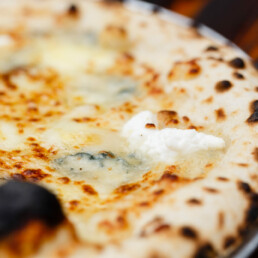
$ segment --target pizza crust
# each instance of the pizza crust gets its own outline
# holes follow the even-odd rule
[[[241,233],[253,219],[256,203],[253,198],[258,187],[257,174],[257,112],[255,104],[257,100],[257,73],[250,63],[238,50],[202,36],[194,28],[183,28],[155,13],[128,8],[118,3],[87,1],[75,1],[72,6],[68,1],[12,1],[1,1],[1,14],[0,30],[3,34],[8,33],[14,44],[6,48],[11,52],[31,44],[37,50],[24,50],[16,60],[7,59],[9,63],[0,62],[1,82],[8,90],[11,99],[15,99],[15,84],[30,92],[34,84],[50,99],[36,99],[36,105],[47,110],[35,115],[34,102],[30,104],[31,112],[24,122],[24,128],[9,118],[1,118],[1,131],[6,139],[1,142],[1,151],[6,167],[1,167],[2,178],[18,177],[39,183],[56,193],[61,201],[67,217],[73,225],[79,239],[67,256],[78,257],[88,254],[92,257],[203,257],[226,254],[241,242]],[[223,138],[227,144],[224,152],[205,164],[206,157],[203,153],[167,167],[159,165],[148,172],[148,161],[142,173],[123,183],[124,177],[117,185],[104,189],[101,180],[94,185],[90,178],[64,174],[53,166],[54,160],[76,153],[75,149],[90,150],[92,155],[96,153],[95,146],[101,142],[103,148],[112,148],[125,160],[124,149],[113,144],[118,141],[122,126],[134,115],[144,110],[149,110],[160,115],[164,127],[191,128]],[[129,93],[121,98],[114,93],[104,95],[112,98],[111,104],[102,95],[105,84],[129,77],[129,81],[121,81]],[[90,99],[78,98],[84,93],[75,86],[85,81],[97,81],[100,75],[104,86]],[[25,111],[21,109],[13,111],[5,107],[11,118],[14,113],[24,118]],[[244,67],[233,65],[236,57],[244,61]],[[177,118],[168,121],[163,111],[168,111]],[[197,169],[199,174],[193,179],[186,174]],[[91,78],[80,77],[83,72],[95,75]],[[44,41],[50,31],[55,36]],[[90,46],[90,51],[83,47],[84,41]],[[23,35],[39,35],[35,42],[33,37]],[[17,146],[26,151],[16,152]],[[55,249],[52,257],[60,255]],[[3,60],[7,57],[2,49]],[[139,91],[131,94],[135,87]],[[20,134],[16,129],[25,130]],[[105,132],[97,133],[99,128]],[[23,163],[19,169],[18,161]],[[84,33],[88,36],[81,40]],[[51,240],[49,246],[56,242]],[[236,72],[242,75],[240,79]],[[30,67],[37,66],[35,70]],[[27,119],[40,119],[36,121]]]

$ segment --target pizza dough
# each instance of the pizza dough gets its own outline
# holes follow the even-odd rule
[[[12,250],[6,241],[0,248],[3,255],[45,257],[210,257],[227,254],[241,242],[243,232],[257,216],[258,158],[257,125],[258,77],[251,61],[239,50],[222,42],[202,36],[197,29],[177,25],[179,19],[165,11],[152,10],[149,5],[134,1],[122,3],[106,1],[62,1],[13,0],[0,2],[0,152],[0,171],[2,179],[7,180],[12,178],[35,183],[45,187],[55,194],[60,201],[67,219],[51,233],[44,231],[46,235],[35,248]],[[27,224],[24,235],[29,235],[35,224]],[[36,245],[19,237],[21,246]],[[124,127],[136,118],[138,122],[129,127]]]

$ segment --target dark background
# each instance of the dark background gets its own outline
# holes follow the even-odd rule
[[[258,64],[258,0],[149,0],[149,2],[164,6],[174,11],[189,17],[194,18],[214,29],[235,43],[250,55]]]

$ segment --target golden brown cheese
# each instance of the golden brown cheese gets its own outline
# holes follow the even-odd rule
[[[246,212],[253,201],[239,189],[239,179],[250,184],[250,192],[257,187],[257,144],[253,141],[257,124],[244,122],[257,113],[254,107],[250,115],[249,103],[254,103],[254,90],[257,85],[257,75],[246,60],[242,71],[245,81],[233,75],[232,60],[238,56],[235,50],[216,43],[216,51],[205,51],[214,41],[196,35],[195,31],[182,28],[158,16],[131,11],[118,4],[112,5],[87,1],[71,6],[65,2],[53,1],[53,5],[48,1],[37,9],[34,4],[17,13],[23,22],[20,29],[15,27],[2,33],[10,38],[10,42],[0,46],[0,171],[3,179],[11,178],[39,183],[50,189],[58,196],[69,219],[75,227],[77,236],[84,244],[83,255],[92,249],[97,250],[114,257],[121,257],[121,252],[129,256],[141,257],[152,254],[159,255],[175,249],[179,257],[187,257],[189,253],[223,252],[236,243],[237,233],[235,229],[244,223]],[[149,110],[158,115],[158,127],[146,123],[146,129],[153,130],[166,128],[193,129],[223,138],[226,142],[226,149],[221,152],[197,153],[189,157],[184,157],[175,164],[156,163],[146,156],[128,152],[128,142],[119,134],[125,122],[142,110]],[[17,17],[10,9],[7,18],[2,10],[2,22]],[[110,253],[105,252],[105,246],[111,246]],[[236,202],[231,206],[233,198]]]

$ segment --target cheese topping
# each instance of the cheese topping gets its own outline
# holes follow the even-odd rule
[[[122,132],[122,136],[127,138],[130,149],[138,151],[153,158],[154,161],[169,163],[173,163],[181,156],[197,152],[202,150],[221,149],[225,148],[225,143],[223,139],[210,135],[198,132],[194,129],[186,130],[171,128],[167,128],[159,130],[157,129],[150,129],[146,128],[146,125],[153,124],[157,127],[157,119],[155,115],[149,111],[143,111],[135,116],[124,125]]]
[[[10,36],[6,35],[0,35],[0,47],[5,47],[11,45],[13,42],[12,38]]]

